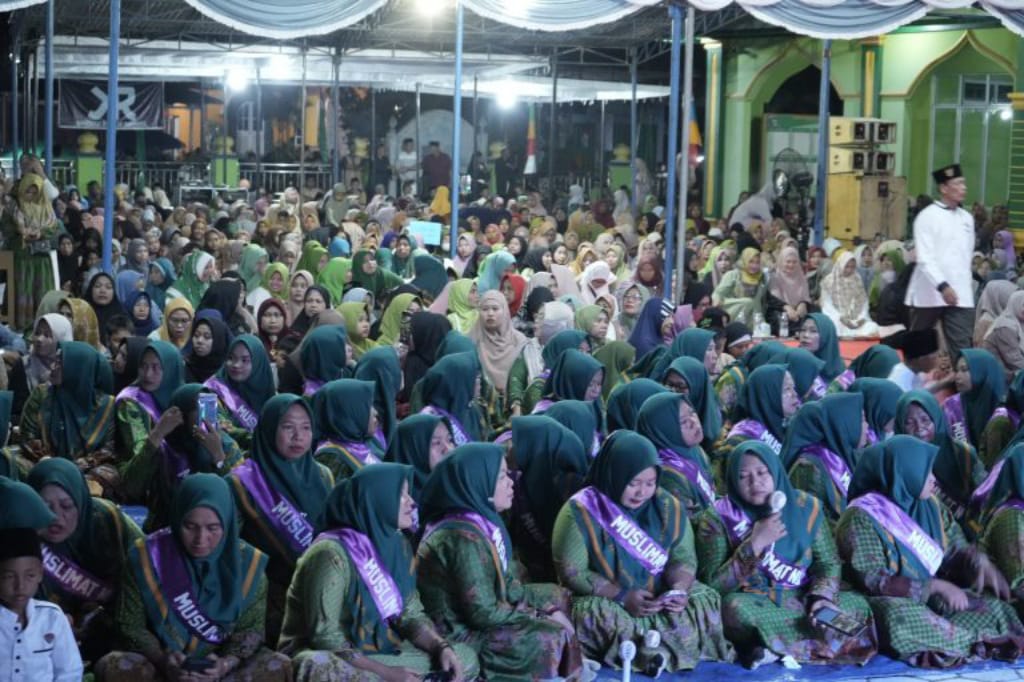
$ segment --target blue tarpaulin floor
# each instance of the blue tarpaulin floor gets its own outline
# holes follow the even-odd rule
[[[876,656],[867,666],[805,666],[797,670],[789,670],[778,664],[764,666],[752,672],[736,665],[717,663],[702,663],[695,670],[673,675],[663,674],[658,681],[684,680],[688,682],[719,682],[737,677],[744,682],[801,682],[807,680],[834,682],[868,681],[873,682],[913,682],[919,680],[931,681],[998,682],[1017,680],[1024,680],[1024,660],[1014,665],[996,662],[986,662],[949,670],[928,670],[916,669],[883,656]],[[599,675],[598,680],[605,682],[622,679],[621,672],[605,669]],[[649,681],[649,677],[633,674],[631,679],[639,681]]]

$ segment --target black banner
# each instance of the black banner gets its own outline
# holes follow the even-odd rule
[[[84,81],[60,80],[59,101],[59,127],[70,129],[105,129],[108,109],[107,86],[106,81]],[[118,87],[118,130],[164,129],[164,92],[163,83],[121,82]]]

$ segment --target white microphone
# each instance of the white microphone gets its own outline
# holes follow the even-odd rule
[[[776,490],[771,495],[769,499],[769,503],[771,511],[774,514],[779,512],[786,506],[787,500],[786,494],[780,490]]]
[[[631,670],[632,662],[635,658],[637,650],[635,643],[628,639],[620,642],[619,654],[623,664],[622,682],[630,682],[631,678]]]

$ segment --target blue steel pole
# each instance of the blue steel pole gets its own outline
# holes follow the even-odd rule
[[[16,180],[20,175],[19,152],[19,117],[18,86],[20,42],[19,36],[21,27],[17,25],[12,30],[11,67],[11,146],[12,150],[11,161],[11,177]]]
[[[47,5],[46,30],[45,65],[46,69],[45,78],[45,112],[44,116],[45,162],[45,171],[48,178],[52,173],[53,139],[54,75],[54,59],[53,50],[55,11],[55,0],[48,0]]]
[[[813,245],[821,245],[823,241],[824,224],[827,196],[826,191],[828,158],[829,154],[828,141],[830,89],[831,49],[831,40],[824,40],[819,95],[817,167]]]
[[[104,227],[102,261],[103,271],[112,275],[111,259],[112,255],[113,219],[115,210],[114,187],[116,176],[115,158],[116,150],[116,136],[119,113],[118,74],[120,19],[121,5],[119,0],[111,0],[110,5],[109,57],[107,95],[107,116],[104,181]]]
[[[637,89],[638,85],[638,58],[636,48],[632,49],[630,66],[631,78],[630,128],[630,167],[632,181],[630,187],[632,211],[633,215],[637,216],[637,207],[641,205],[636,195],[637,189],[636,173],[637,171],[638,131]]]
[[[667,159],[667,184],[665,212],[666,247],[665,262],[667,270],[664,285],[664,297],[669,300],[672,295],[672,271],[674,263],[673,252],[675,240],[677,204],[676,200],[677,182],[676,174],[677,165],[680,98],[680,72],[682,29],[682,12],[680,6],[672,5],[668,9],[671,20],[671,49],[668,150]]]
[[[451,203],[452,207],[449,236],[451,257],[455,258],[458,236],[460,183],[461,101],[463,49],[464,9],[461,0],[455,0],[456,14],[455,78],[454,85],[452,162]]]

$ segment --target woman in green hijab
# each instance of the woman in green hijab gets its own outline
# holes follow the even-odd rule
[[[176,288],[194,307],[198,306],[211,282],[218,277],[215,260],[213,256],[201,250],[195,250],[185,258],[180,267],[180,276],[176,282]]]
[[[271,368],[269,356],[261,340],[249,333],[238,337],[230,343],[224,365],[215,375],[206,381],[204,385],[219,397],[218,422],[221,430],[230,435],[243,450],[250,451],[252,446],[252,435],[256,429],[260,412],[267,401],[276,394],[274,374]]]
[[[679,357],[690,357],[702,363],[710,376],[714,376],[717,371],[717,349],[715,341],[715,333],[709,330],[698,328],[689,328],[677,335],[671,344],[654,365],[650,378],[661,381],[672,362]]]
[[[723,426],[721,412],[709,375],[703,363],[691,357],[684,355],[674,360],[660,378],[662,384],[668,389],[686,396],[699,418],[703,433],[702,445],[706,451],[710,451],[722,435]]]
[[[697,529],[700,578],[722,594],[722,617],[728,638],[736,644],[741,662],[752,668],[787,656],[801,663],[865,664],[877,651],[878,643],[867,600],[853,592],[840,592],[841,565],[834,540],[824,519],[819,500],[792,487],[779,458],[764,442],[748,441],[733,449],[727,461],[727,494],[697,519]],[[823,607],[844,613],[864,627],[858,632],[847,635],[818,623],[817,616]],[[773,511],[772,496],[778,490],[786,500],[780,511]]]
[[[836,527],[836,540],[848,580],[869,599],[885,654],[911,665],[926,667],[954,667],[979,658],[1017,659],[1024,650],[1024,627],[1008,602],[1009,590],[1005,580],[983,552],[970,545],[947,507],[933,494],[937,486],[932,470],[940,451],[936,446],[907,435],[895,435],[886,442],[863,450],[850,489],[851,501]],[[995,597],[982,595],[990,590]]]
[[[850,386],[847,392],[863,394],[864,398],[864,413],[868,428],[866,442],[869,446],[886,440],[895,433],[895,421],[898,401],[902,396],[903,392],[901,388],[893,382],[886,379],[865,378],[856,380]]]
[[[635,641],[638,651],[632,667],[655,676],[663,670],[670,672],[693,669],[699,660],[733,660],[732,648],[722,635],[718,595],[696,580],[697,563],[691,526],[679,501],[659,486],[660,469],[657,451],[650,441],[633,431],[617,431],[607,439],[592,464],[583,488],[566,502],[558,514],[553,531],[553,556],[559,580],[573,591],[573,618],[586,656],[609,666],[622,666],[618,647],[623,640]],[[661,643],[655,649],[645,645],[645,633],[660,631]]]
[[[365,301],[361,302],[349,302],[341,304],[335,308],[345,320],[346,330],[349,342],[353,349],[353,356],[358,362],[366,353],[378,347],[379,343],[369,338],[371,313],[369,303]]]
[[[830,383],[828,389],[830,393],[846,391],[856,378],[872,378],[887,379],[895,366],[901,362],[899,354],[892,347],[882,344],[872,345],[851,362],[850,367]]]
[[[74,341],[59,342],[57,355],[48,385],[41,385],[34,390],[22,410],[20,428],[23,455],[35,462],[47,457],[59,457],[74,461],[81,470],[88,475],[99,466],[114,463],[115,399],[101,390],[101,375],[107,362],[90,344]]]
[[[91,496],[86,480],[77,466],[66,458],[54,457],[35,465],[26,480],[39,494],[56,516],[56,520],[40,532],[44,553],[42,598],[59,605],[72,621],[84,660],[94,661],[108,649],[115,630],[111,612],[116,602],[129,548],[144,536],[136,524],[111,502]]]
[[[363,248],[355,253],[352,263],[352,281],[358,286],[366,289],[373,294],[375,301],[380,301],[385,292],[403,284],[402,278],[396,274],[379,265],[377,261],[377,255],[372,251]]]
[[[1004,369],[996,358],[986,349],[968,348],[962,351],[955,367],[955,380],[957,393],[949,397],[943,402],[942,409],[953,437],[979,448],[985,446],[985,450],[979,450],[979,456],[983,462],[990,463],[996,459],[1013,437],[1018,427],[1019,417],[1015,420],[1003,405],[1007,394]]]
[[[581,488],[591,461],[583,445],[573,431],[547,416],[513,417],[511,421],[509,458],[518,474],[513,505],[508,520],[508,529],[519,558],[523,563],[531,580],[539,582],[555,582],[557,578],[552,561],[551,538],[556,517],[562,505]]]
[[[864,396],[858,393],[841,393],[827,396],[820,401],[806,404],[801,407],[789,424],[781,456],[784,468],[788,470],[793,487],[805,491],[823,503],[826,519],[832,528],[847,505],[847,494],[857,460],[858,451],[867,444],[868,429],[864,412]]]
[[[793,378],[796,391],[802,401],[818,400],[826,395],[830,389],[829,384],[820,376],[826,364],[812,353],[802,348],[787,348],[770,358],[771,363],[786,365],[789,372]],[[833,381],[833,386],[837,385]]]
[[[285,656],[263,647],[267,588],[265,555],[239,538],[239,525],[228,484],[218,475],[193,474],[185,479],[174,496],[169,527],[139,540],[130,548],[115,617],[124,649],[107,655],[96,665],[99,679],[116,682],[137,682],[141,680],[178,679],[207,662],[206,675],[214,680],[232,677],[260,682],[284,682],[291,679],[291,661]]]
[[[701,422],[691,400],[683,395],[667,392],[652,396],[641,407],[637,418],[636,431],[650,440],[658,452],[661,470],[659,485],[681,503],[689,517],[694,516],[713,502],[717,496],[710,461],[701,446],[703,434]]]
[[[974,491],[985,480],[987,473],[975,450],[970,444],[953,437],[946,418],[936,399],[930,392],[923,390],[905,392],[898,401],[895,422],[895,433],[914,436],[923,441],[938,446],[939,450],[936,458],[933,472],[937,482],[935,494],[949,510],[971,540],[975,539],[981,528],[971,503]]]
[[[177,348],[172,343],[161,341],[150,341],[140,358],[137,379],[116,396],[116,452],[119,456],[117,467],[122,479],[121,499],[130,503],[144,503],[146,487],[150,479],[150,467],[146,466],[142,472],[137,471],[140,458],[149,461],[161,446],[165,436],[181,424],[183,417],[179,411],[169,411],[172,393],[183,384],[184,370],[183,360]]]
[[[1024,545],[1019,541],[1024,533],[1024,444],[1018,444],[1010,447],[991,473],[985,484],[979,488],[974,500],[981,508],[981,519],[984,529],[979,545],[987,554],[1005,577],[1011,589],[1011,597],[1019,604],[1024,594]]]
[[[602,398],[607,400],[614,388],[621,384],[628,383],[630,379],[627,372],[636,360],[636,351],[632,345],[624,341],[609,341],[595,351],[592,355],[605,367],[602,390]]]
[[[562,353],[557,359],[545,384],[544,398],[537,403],[532,410],[532,414],[543,414],[553,403],[563,400],[600,401],[603,386],[604,366],[592,356],[575,349],[571,348]]]
[[[335,481],[342,481],[364,467],[379,463],[384,454],[381,446],[374,436],[377,429],[377,411],[374,405],[375,384],[371,381],[362,381],[354,379],[341,379],[327,383],[314,395],[312,404],[319,428],[318,435],[322,439],[317,445],[314,456],[317,461],[330,469]]]
[[[352,272],[352,259],[341,257],[336,257],[329,260],[326,266],[317,275],[316,282],[329,291],[332,301],[343,301],[347,283],[351,283],[353,277]]]
[[[664,386],[650,379],[644,378],[637,378],[627,384],[620,385],[613,390],[607,400],[606,413],[607,429],[609,433],[619,429],[635,430],[637,417],[643,403],[650,397],[659,393],[668,392]]]
[[[521,402],[521,413],[531,413],[544,395],[547,382],[555,365],[560,357],[566,350],[575,349],[589,354],[590,346],[585,332],[574,329],[566,329],[555,334],[544,346],[541,351],[541,357],[544,368],[527,387]]]
[[[414,556],[403,532],[413,528],[415,507],[411,494],[412,467],[388,463],[362,470],[334,488],[327,501],[326,530],[299,561],[289,593],[280,649],[293,658],[297,682],[319,682],[323,680],[386,679],[405,674],[425,675],[432,670],[448,671],[454,679],[474,679],[479,673],[477,658],[471,646],[449,643],[439,633],[424,609],[416,588]],[[376,563],[374,573],[366,568],[367,560]]]
[[[385,457],[386,461],[412,466],[413,475],[410,493],[419,506],[423,489],[430,472],[455,448],[452,436],[451,429],[446,418],[428,414],[413,414],[398,423],[394,439],[389,444]]]
[[[373,382],[375,386],[373,403],[377,418],[377,427],[373,434],[381,450],[386,450],[393,439],[399,422],[396,411],[396,400],[402,385],[402,369],[397,352],[393,347],[385,346],[372,349],[359,360],[354,371],[354,379]]]
[[[298,351],[303,379],[303,396],[311,396],[326,383],[349,376],[349,368],[352,352],[348,342],[345,327],[339,324],[328,324],[316,327],[308,332]]]
[[[303,246],[300,258],[293,271],[305,271],[313,274],[314,277],[318,275],[326,264],[328,257],[328,252],[326,248],[316,240],[308,240]]]
[[[416,294],[408,293],[402,293],[391,299],[384,311],[381,320],[379,336],[375,341],[380,345],[393,345],[401,339],[403,326],[413,314],[420,312],[423,308],[422,302]]]
[[[239,273],[245,284],[246,291],[251,293],[262,285],[262,276],[269,260],[267,251],[261,245],[250,243],[243,248],[239,266]]]
[[[449,421],[456,446],[485,439],[488,433],[483,414],[477,402],[480,396],[482,378],[480,364],[474,352],[462,352],[442,357],[427,372],[420,382],[423,407],[420,412],[444,417]]]
[[[826,381],[831,381],[841,375],[845,369],[845,364],[841,356],[837,332],[834,324],[828,316],[821,313],[811,313],[805,319],[798,336],[800,347],[811,352],[817,357],[825,362],[822,375]]]
[[[268,293],[272,297],[286,303],[290,294],[288,285],[290,277],[290,272],[286,264],[279,262],[268,264],[263,272],[262,281],[262,286]]]
[[[303,399],[291,394],[280,394],[269,399],[264,405],[254,434],[251,458],[231,472],[227,478],[242,518],[244,539],[269,557],[268,632],[275,640],[284,612],[285,594],[297,561],[323,527],[324,506],[334,482],[329,469],[315,461],[313,454],[316,425],[312,411]]]
[[[423,494],[422,518],[427,527],[418,549],[417,582],[424,606],[444,637],[476,648],[487,679],[497,682],[516,682],[526,679],[566,678],[579,674],[582,664],[579,646],[568,620],[569,593],[557,585],[521,584],[512,570],[512,548],[509,534],[500,514],[512,508],[513,486],[501,445],[473,443],[457,448],[435,468],[428,479]]]
[[[902,248],[896,248],[878,254],[879,266],[876,270],[870,285],[868,293],[871,316],[875,319],[876,311],[883,289],[891,283],[896,281],[906,266]],[[891,269],[885,267],[887,262],[892,265]],[[895,275],[886,275],[892,271]]]
[[[576,328],[586,333],[588,343],[594,352],[606,344],[609,319],[607,311],[600,305],[592,304],[583,306],[576,310],[574,317]]]
[[[477,306],[478,300],[476,280],[463,278],[453,282],[449,290],[448,305],[448,317],[453,329],[466,335],[475,326],[479,314]]]

